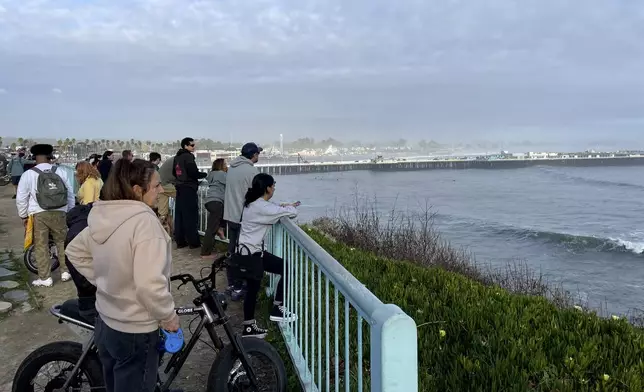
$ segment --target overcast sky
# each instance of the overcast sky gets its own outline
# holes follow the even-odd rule
[[[350,139],[432,139],[449,142],[476,139],[501,140],[644,140],[644,0],[269,0],[0,0],[0,136],[174,139],[187,135],[224,140],[276,140],[280,132],[288,139],[305,136]]]

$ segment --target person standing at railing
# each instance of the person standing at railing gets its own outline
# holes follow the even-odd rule
[[[174,232],[173,228],[174,226],[173,219],[170,215],[169,198],[176,198],[176,194],[175,183],[176,179],[173,174],[174,158],[172,157],[165,160],[158,170],[161,180],[163,191],[159,194],[157,211],[160,221],[170,236],[172,237]]]
[[[112,167],[113,162],[114,158],[113,152],[108,150],[104,152],[101,160],[98,165],[98,169],[101,175],[101,178],[104,183],[106,183],[109,174]]]
[[[129,161],[133,161],[134,160],[134,156],[131,150],[127,150],[127,149],[122,151],[122,155],[121,159],[125,159]]]
[[[203,240],[201,251],[202,258],[210,258],[214,247],[214,238],[216,233],[221,239],[225,238],[222,221],[224,209],[224,202],[226,183],[226,177],[228,169],[226,160],[222,158],[218,158],[213,162],[211,170],[206,177],[206,181],[208,185],[208,190],[206,194],[205,207],[208,212],[207,226]]]
[[[77,193],[77,199],[79,204],[86,205],[94,202],[98,200],[100,196],[100,192],[103,185],[103,182],[100,177],[100,173],[87,161],[82,161],[77,163],[76,168],[76,178],[79,185],[79,189]]]
[[[155,167],[158,173],[159,169],[160,171],[159,165],[161,162],[161,156],[159,153],[155,152],[150,152],[149,156],[149,160]]]
[[[25,170],[25,164],[29,163],[25,157],[25,149],[21,148],[16,155],[11,158],[8,164],[7,169],[11,177],[11,182],[14,187],[14,195],[11,199],[16,199],[18,185],[21,177]]]
[[[242,148],[241,154],[231,162],[227,175],[224,205],[224,219],[227,223],[228,227],[228,236],[229,240],[228,253],[231,255],[235,253],[240,231],[240,216],[243,208],[246,192],[251,188],[253,179],[259,172],[254,166],[259,160],[259,154],[264,150],[253,142],[245,144]],[[227,275],[228,283],[227,292],[230,292],[232,300],[238,300],[243,297],[242,282],[235,280],[229,271]]]
[[[91,154],[87,160],[92,166],[98,170],[98,164],[100,163],[101,155],[99,154]]]
[[[176,192],[174,226],[174,234],[177,248],[183,248],[187,246],[191,249],[201,248],[201,244],[198,232],[199,206],[197,193],[199,184],[199,180],[207,176],[207,174],[200,172],[196,164],[194,155],[195,147],[194,139],[188,137],[181,140],[181,147],[174,158],[173,165],[173,174],[176,179],[175,184]]]
[[[240,215],[241,227],[238,251],[234,258],[244,263],[260,263],[263,270],[280,276],[279,282],[276,289],[273,307],[270,313],[270,320],[277,322],[290,322],[296,320],[297,316],[284,307],[284,292],[287,278],[284,267],[284,260],[264,250],[264,238],[268,230],[283,217],[295,218],[297,214],[296,208],[299,203],[277,205],[268,201],[273,197],[276,183],[272,175],[261,173],[255,176],[252,182],[252,186],[245,195],[244,206]],[[247,291],[244,303],[243,337],[252,337],[265,338],[267,330],[258,326],[255,319],[255,310],[257,299],[261,284],[261,279],[252,279],[247,277]],[[251,266],[248,270],[255,269]],[[234,271],[234,267],[229,269]]]

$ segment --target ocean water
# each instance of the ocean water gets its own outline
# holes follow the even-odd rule
[[[305,222],[321,216],[331,215],[345,207],[351,207],[357,195],[377,198],[377,206],[385,214],[394,206],[399,210],[418,210],[428,202],[436,214],[436,225],[445,239],[472,252],[478,261],[500,266],[512,260],[522,260],[554,282],[560,283],[589,302],[590,306],[602,306],[613,313],[624,313],[631,309],[644,309],[644,167],[566,168],[534,167],[523,169],[495,170],[444,170],[405,172],[381,172],[359,171],[321,174],[280,176],[276,178],[276,201],[302,201],[299,222]]]

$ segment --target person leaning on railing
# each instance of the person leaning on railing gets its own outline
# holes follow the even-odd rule
[[[202,244],[201,251],[202,258],[210,258],[214,247],[214,238],[216,233],[221,239],[225,238],[223,227],[223,223],[224,203],[227,173],[228,169],[225,158],[218,158],[213,162],[212,167],[206,178],[206,182],[208,185],[208,190],[206,194],[205,207],[208,212],[207,225]]]
[[[270,313],[270,320],[277,322],[290,322],[298,319],[295,314],[287,310],[283,304],[284,287],[288,284],[287,277],[284,273],[284,260],[264,250],[264,238],[269,228],[283,217],[295,218],[297,214],[296,203],[279,205],[269,202],[275,191],[275,181],[271,175],[264,173],[260,173],[253,178],[252,187],[247,191],[240,220],[241,226],[237,252],[235,258],[245,257],[245,262],[256,263],[262,263],[264,271],[276,274],[281,276],[276,291],[272,309]],[[244,301],[243,337],[255,337],[264,338],[268,331],[258,326],[254,317],[257,297],[261,284],[261,279],[252,279],[247,276],[247,291]]]

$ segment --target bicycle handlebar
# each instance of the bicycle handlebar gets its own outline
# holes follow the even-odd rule
[[[215,276],[220,270],[226,266],[225,260],[226,256],[224,255],[214,260],[211,268],[211,273],[204,278],[200,279],[196,279],[190,274],[180,274],[174,275],[170,277],[170,281],[182,281],[178,288],[188,283],[192,283],[195,289],[198,293],[203,294],[215,287]],[[209,280],[213,284],[211,285],[206,284]]]

